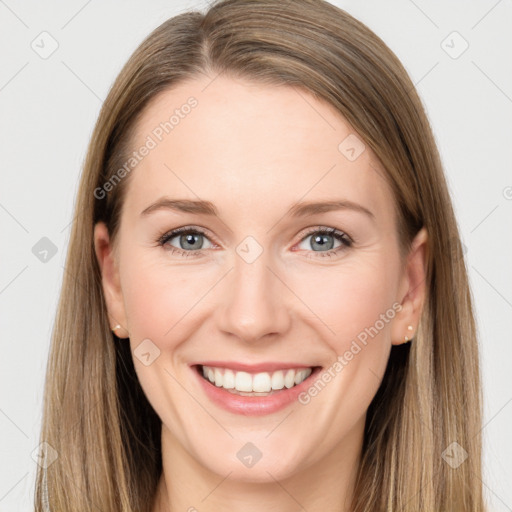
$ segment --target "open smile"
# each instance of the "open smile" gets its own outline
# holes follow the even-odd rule
[[[192,366],[208,398],[217,405],[231,412],[247,415],[260,415],[273,413],[293,403],[301,392],[308,388],[322,367],[318,366],[305,367],[301,366],[282,368],[271,371],[261,371],[255,372],[253,367],[244,367],[254,371],[237,370],[231,366],[244,366],[242,365],[218,366],[210,364],[198,364]]]

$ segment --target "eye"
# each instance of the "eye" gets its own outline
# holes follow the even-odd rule
[[[203,250],[213,247],[206,235],[206,232],[201,229],[196,227],[186,226],[187,227],[178,228],[166,233],[159,237],[157,241],[158,245],[163,247],[171,252],[187,257],[192,256],[200,256]],[[343,251],[352,246],[353,242],[350,236],[334,228],[330,228],[320,226],[308,232],[302,239],[300,243],[304,243],[308,238],[312,237],[308,247],[301,247],[312,254],[308,254],[307,257],[331,257],[336,254]],[[206,239],[211,246],[204,247],[203,244]],[[339,242],[338,246],[334,248],[335,241]],[[318,251],[314,249],[327,249]]]
[[[308,238],[312,238],[310,242],[306,244],[305,250],[310,251],[317,254],[306,256],[309,257],[331,257],[336,254],[343,251],[352,246],[353,242],[351,238],[346,234],[334,228],[318,227],[314,230],[309,232],[301,241],[303,244]],[[341,244],[334,248],[333,249],[336,240]],[[321,249],[318,251],[314,249]]]
[[[203,242],[208,239],[205,232],[197,228],[187,227],[183,227],[167,232],[158,239],[158,244],[174,253],[180,254],[184,256],[198,256],[202,250],[211,247],[203,247]],[[176,242],[170,243],[176,238]]]

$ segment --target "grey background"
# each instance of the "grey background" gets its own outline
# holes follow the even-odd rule
[[[77,182],[92,128],[109,87],[134,49],[150,31],[171,16],[191,8],[204,8],[205,1],[118,1],[80,0],[47,2],[0,0],[0,144],[0,213],[2,242],[0,246],[0,512],[31,511],[36,463],[31,457],[39,442],[43,381],[51,331],[63,273]],[[484,487],[493,511],[512,511],[512,342],[512,264],[512,143],[512,0],[450,1],[403,0],[363,1],[332,1],[371,27],[401,59],[418,88],[431,121],[442,156],[466,251],[466,260],[475,302],[481,342],[485,404],[484,440],[485,458]],[[39,244],[44,236],[55,246],[45,256]],[[54,54],[46,55],[55,42],[59,45]],[[470,46],[459,56],[465,39]]]

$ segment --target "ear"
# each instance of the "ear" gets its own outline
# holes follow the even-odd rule
[[[102,277],[102,284],[105,301],[107,306],[109,319],[111,328],[118,338],[126,338],[129,336],[126,319],[124,304],[120,282],[118,264],[109,236],[108,230],[106,226],[103,222],[98,222],[94,228],[94,246]],[[119,324],[121,327],[114,330]]]
[[[423,226],[417,233],[411,245],[411,249],[407,258],[405,267],[399,289],[399,296],[397,300],[401,301],[402,308],[396,316],[392,326],[391,334],[392,338],[392,345],[398,345],[407,342],[406,335],[410,341],[418,330],[418,326],[423,308],[426,292],[426,272],[428,253],[428,236],[425,228]],[[408,328],[412,325],[412,331]]]

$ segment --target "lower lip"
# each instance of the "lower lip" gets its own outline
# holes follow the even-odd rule
[[[321,371],[321,367],[314,368],[312,372],[303,382],[291,388],[285,388],[267,396],[244,396],[233,394],[221,387],[217,387],[208,380],[202,377],[198,371],[197,366],[192,368],[205,392],[212,402],[224,409],[233,413],[251,416],[257,416],[271,414],[280,410],[286,407],[298,399],[298,395],[305,390],[311,385],[312,380]]]

